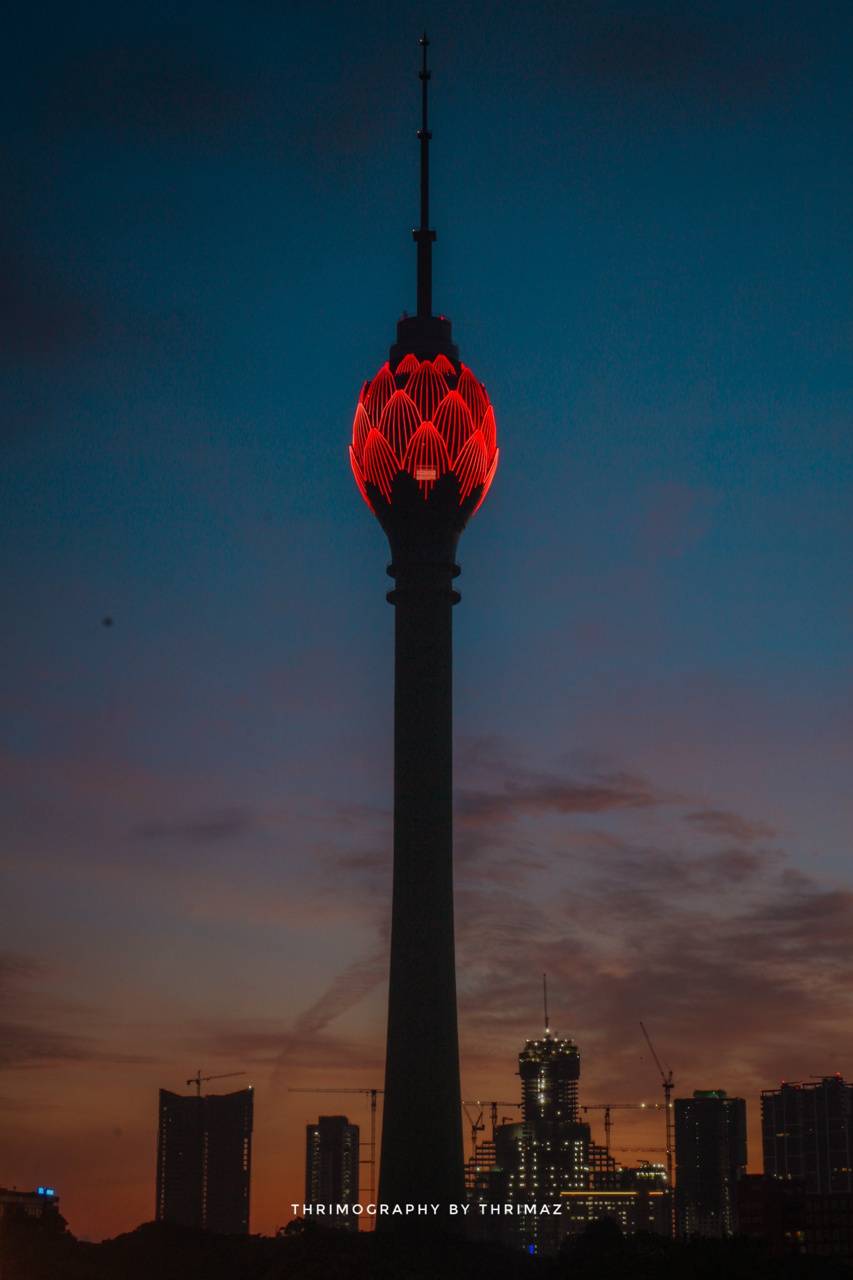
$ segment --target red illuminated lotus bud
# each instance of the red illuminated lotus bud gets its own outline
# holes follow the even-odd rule
[[[444,353],[423,361],[408,353],[392,369],[387,362],[363,388],[355,414],[350,455],[353,472],[362,496],[380,520],[396,506],[410,504],[413,481],[424,503],[429,504],[438,489],[445,505],[451,492],[459,512],[456,522],[460,528],[481,504],[493,480],[498,461],[494,412],[484,387],[464,364],[455,364]]]

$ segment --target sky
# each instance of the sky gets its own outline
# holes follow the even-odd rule
[[[419,31],[431,32],[435,303],[495,405],[502,460],[490,496],[460,541],[455,653],[457,937],[463,1097],[518,1098],[517,1052],[541,1027],[541,972],[549,973],[552,1027],[581,1047],[581,1102],[658,1100],[661,1083],[638,1026],[644,1019],[681,1095],[719,1087],[748,1099],[751,1169],[761,1169],[758,1094],[781,1081],[853,1069],[853,878],[850,867],[853,652],[853,331],[850,229],[853,11],[844,3],[439,2],[102,4],[17,8],[3,51],[0,315],[0,629],[0,864],[0,1185],[55,1185],[73,1232],[97,1240],[153,1217],[158,1087],[180,1090],[193,1073],[246,1072],[211,1088],[255,1086],[252,1230],[274,1231],[303,1193],[304,1125],[324,1111],[368,1125],[363,1096],[290,1094],[289,1088],[381,1088],[389,911],[393,628],[384,536],[355,491],[346,452],[358,390],[386,359],[400,313],[414,307]],[[663,1157],[660,1117],[615,1112],[614,1147],[624,1160]]]

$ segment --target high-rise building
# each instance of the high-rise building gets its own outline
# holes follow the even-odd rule
[[[394,792],[393,883],[386,1063],[379,1199],[387,1203],[427,1202],[445,1205],[462,1201],[464,1188],[454,940],[452,788],[452,607],[461,599],[452,585],[460,570],[455,562],[458,537],[487,494],[499,462],[494,414],[484,387],[460,359],[447,316],[432,313],[432,248],[436,232],[429,227],[429,158],[427,38],[421,38],[420,225],[413,234],[417,247],[417,313],[399,320],[388,359],[362,389],[355,412],[350,459],[358,489],[389,538],[394,589],[387,596],[395,608]],[[377,1225],[397,1225],[406,1219],[384,1217]]]
[[[246,1234],[249,1227],[251,1154],[253,1115],[253,1092],[252,1087],[224,1095],[182,1095],[160,1089],[156,1203],[156,1219],[223,1234]]]
[[[761,1095],[761,1112],[764,1171],[767,1176],[784,1179],[801,1179],[809,1193],[853,1191],[853,1084],[846,1083],[840,1074],[804,1082],[783,1082],[778,1089],[764,1090]]]
[[[746,1132],[746,1105],[743,1098],[729,1098],[724,1090],[694,1091],[693,1098],[675,1099],[676,1208],[679,1234],[723,1237],[735,1234],[737,1227],[737,1182],[745,1171],[747,1159]]]
[[[358,1229],[358,1217],[337,1211],[337,1206],[354,1206],[359,1198],[359,1126],[350,1124],[346,1116],[319,1116],[317,1123],[306,1126],[306,1154],[305,1203],[332,1206],[335,1211],[324,1218],[325,1224],[355,1231]]]

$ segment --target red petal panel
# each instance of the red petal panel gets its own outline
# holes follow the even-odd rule
[[[421,416],[415,403],[405,391],[397,390],[391,395],[384,408],[377,428],[388,441],[398,458],[403,458],[409,440],[421,423]]]
[[[371,382],[365,397],[365,404],[373,425],[377,425],[383,409],[387,401],[397,388],[387,361],[378,372]]]
[[[472,417],[475,423],[480,423],[489,404],[488,398],[484,389],[471,372],[469,368],[463,364],[461,368],[461,372],[456,389],[463,398],[471,411]]]
[[[449,460],[445,444],[432,422],[427,421],[422,424],[410,439],[402,467],[408,471],[419,484],[426,499],[437,479],[449,469]]]
[[[367,492],[363,474],[357,460],[352,445],[349,449],[349,454],[351,465],[356,483],[363,498],[371,510],[375,512]]]
[[[366,480],[379,488],[386,500],[390,501],[393,480],[400,468],[399,461],[384,436],[377,429],[372,428],[368,435],[364,452],[364,475]]]
[[[482,434],[479,430],[470,436],[453,465],[453,469],[459,481],[460,489],[460,502],[464,501],[475,487],[483,483],[487,473],[488,461]]]
[[[410,353],[401,359],[395,370],[395,375],[410,374],[417,370],[420,363],[415,355]]]
[[[444,376],[455,375],[456,371],[451,361],[441,352],[433,361],[433,366],[436,372]]]
[[[436,371],[432,362],[427,360],[422,362],[417,370],[409,376],[405,389],[416,403],[424,421],[432,421],[435,410],[448,391],[448,387],[442,375]]]
[[[371,423],[363,404],[359,403],[356,410],[353,426],[352,442],[357,458],[362,459],[367,436],[371,428]]]
[[[484,415],[481,427],[488,458],[491,459],[496,449],[496,423],[493,409],[490,404]]]
[[[433,418],[434,424],[446,443],[448,454],[451,459],[456,457],[465,442],[472,433],[474,425],[469,408],[457,391],[450,391],[440,403]]]
[[[486,477],[482,493],[472,513],[473,516],[478,511],[484,500],[492,484],[498,463],[500,450],[497,449],[493,460]]]

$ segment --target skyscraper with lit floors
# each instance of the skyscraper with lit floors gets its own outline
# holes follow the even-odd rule
[[[676,1213],[679,1234],[724,1237],[737,1233],[737,1182],[745,1171],[747,1159],[746,1104],[744,1099],[728,1096],[725,1090],[695,1090],[692,1097],[675,1099]]]
[[[349,1123],[346,1115],[319,1116],[317,1123],[307,1125],[306,1137],[305,1204],[351,1207],[357,1203],[359,1196],[360,1150],[359,1127]],[[325,1220],[327,1225],[354,1231],[358,1231],[358,1217],[347,1213],[331,1214]]]
[[[246,1234],[249,1228],[253,1090],[249,1088],[223,1095],[182,1095],[160,1089],[155,1217],[159,1221],[171,1222],[223,1234]]]

